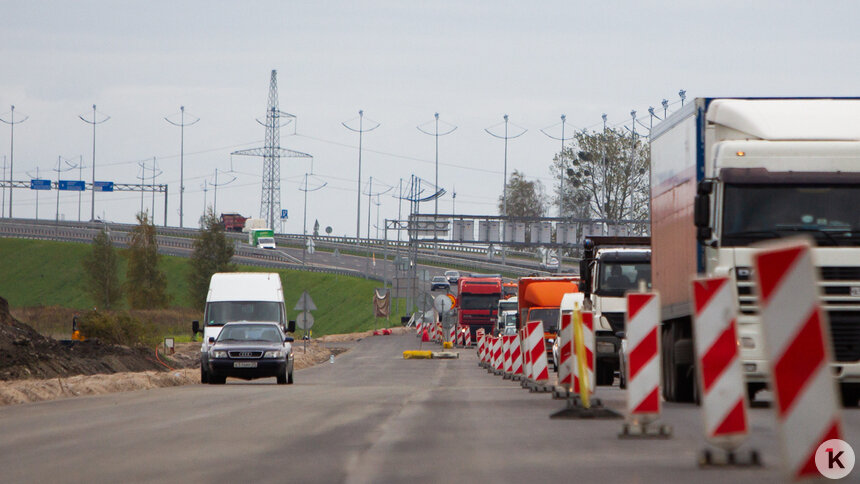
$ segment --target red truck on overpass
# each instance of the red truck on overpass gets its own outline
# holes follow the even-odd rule
[[[502,286],[501,277],[494,276],[492,277],[461,277],[458,281],[458,324],[469,327],[473,342],[477,341],[476,331],[480,328],[484,329],[487,334],[491,334],[497,319],[498,303],[502,296]]]
[[[225,231],[232,232],[241,232],[244,227],[247,218],[237,213],[222,213],[220,216],[221,222],[224,227]]]

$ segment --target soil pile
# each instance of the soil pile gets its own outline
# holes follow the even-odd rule
[[[103,344],[95,340],[65,344],[53,339],[42,336],[31,327],[17,320],[10,315],[7,301],[0,296],[0,381],[36,378],[40,379],[81,375],[126,372],[137,372],[151,370],[167,370],[155,359],[154,350]]]

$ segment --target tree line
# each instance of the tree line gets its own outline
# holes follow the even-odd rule
[[[120,283],[119,266],[119,257],[106,226],[93,238],[91,251],[83,262],[85,277],[85,289],[97,306],[107,309],[116,308],[124,297],[130,309],[156,309],[169,307],[170,301],[167,292],[167,278],[160,266],[161,257],[158,253],[158,245],[155,226],[145,211],[136,215],[137,225],[132,232],[129,247],[125,253],[127,268],[124,282]],[[190,261],[191,269],[188,276],[188,289],[190,298],[195,308],[204,307],[210,279],[213,273],[234,271],[236,266],[230,262],[235,251],[225,236],[223,225],[210,208],[200,220],[201,230],[194,239],[192,256]]]
[[[507,215],[518,217],[547,217],[550,205],[561,206],[560,214],[565,217],[618,220],[646,220],[649,216],[649,180],[650,152],[648,144],[639,137],[630,136],[615,128],[608,128],[598,132],[581,131],[576,133],[573,142],[554,156],[551,167],[554,178],[553,188],[554,196],[549,196],[542,182],[538,180],[530,181],[519,170],[514,170],[507,182]],[[499,197],[498,209],[500,214],[504,214],[504,194]]]

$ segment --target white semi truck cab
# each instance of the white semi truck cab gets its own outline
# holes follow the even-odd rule
[[[621,342],[625,331],[624,322],[626,310],[626,292],[639,290],[641,285],[646,291],[651,289],[651,254],[649,237],[602,237],[594,236],[585,240],[583,258],[580,263],[580,289],[584,296],[584,309],[592,311],[596,338],[596,380],[599,385],[612,385],[615,371],[622,371],[619,356],[622,349]],[[625,376],[621,374],[621,383],[625,383]]]
[[[752,272],[752,257],[757,243],[801,234],[814,239],[813,260],[819,271],[818,283],[822,305],[829,317],[834,355],[830,366],[841,385],[845,403],[856,404],[860,393],[860,192],[860,99],[724,99],[698,98],[653,129],[651,148],[653,271],[654,286],[662,297],[664,390],[667,400],[692,400],[695,396],[690,320],[690,280],[695,274],[729,275],[737,290],[739,344],[750,395],[764,387],[769,379]]]

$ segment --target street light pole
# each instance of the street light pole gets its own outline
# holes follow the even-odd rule
[[[439,112],[434,113],[434,132],[425,131],[421,126],[417,126],[417,129],[423,133],[429,135],[434,136],[435,140],[435,178],[434,183],[436,192],[439,191],[439,137],[450,134],[456,130],[458,126],[449,125],[445,123],[450,128],[441,134],[439,131]],[[439,197],[434,198],[434,254],[438,252],[438,236],[436,228],[438,221],[438,203]]]
[[[361,223],[360,216],[361,192],[361,186],[362,180],[361,175],[362,151],[363,133],[372,131],[379,127],[380,123],[370,120],[374,126],[368,129],[364,129],[363,124],[364,117],[363,110],[359,110],[359,128],[356,129],[348,125],[348,121],[341,123],[344,127],[354,132],[359,132],[359,138],[358,172],[357,187],[356,224],[356,234],[357,244],[360,237],[360,227]]]
[[[95,164],[96,142],[96,125],[101,124],[109,120],[111,116],[106,116],[103,120],[99,121],[97,118],[96,104],[92,104],[93,114],[92,122],[83,117],[83,115],[79,115],[79,118],[83,121],[93,126],[93,134],[92,167],[92,185],[91,208],[91,220],[95,220],[95,193],[96,189],[95,184]]]
[[[180,228],[183,228],[184,211],[184,207],[183,203],[185,186],[184,185],[184,126],[190,126],[197,123],[200,119],[195,117],[194,121],[185,124],[184,117],[184,106],[180,106],[180,122],[178,123],[171,121],[168,116],[164,118],[167,122],[175,126],[179,126],[181,129],[181,137],[180,168]]]
[[[13,192],[12,183],[13,179],[14,151],[14,125],[25,122],[30,116],[26,116],[22,119],[16,122],[14,118],[15,105],[11,105],[11,111],[10,120],[8,121],[0,117],[0,121],[10,125],[11,132],[10,137],[10,147],[9,178],[10,185],[9,190],[9,218],[12,218],[12,212]]]
[[[515,136],[509,136],[508,126],[509,124],[509,118],[508,113],[503,116],[504,122],[504,136],[500,136],[492,132],[490,128],[485,128],[485,131],[493,137],[504,139],[504,169],[503,192],[503,217],[502,239],[504,239],[507,225],[507,150],[508,140],[520,137],[528,130],[524,128],[518,127],[521,131]],[[503,243],[502,246],[502,264],[506,264],[506,251]]]

